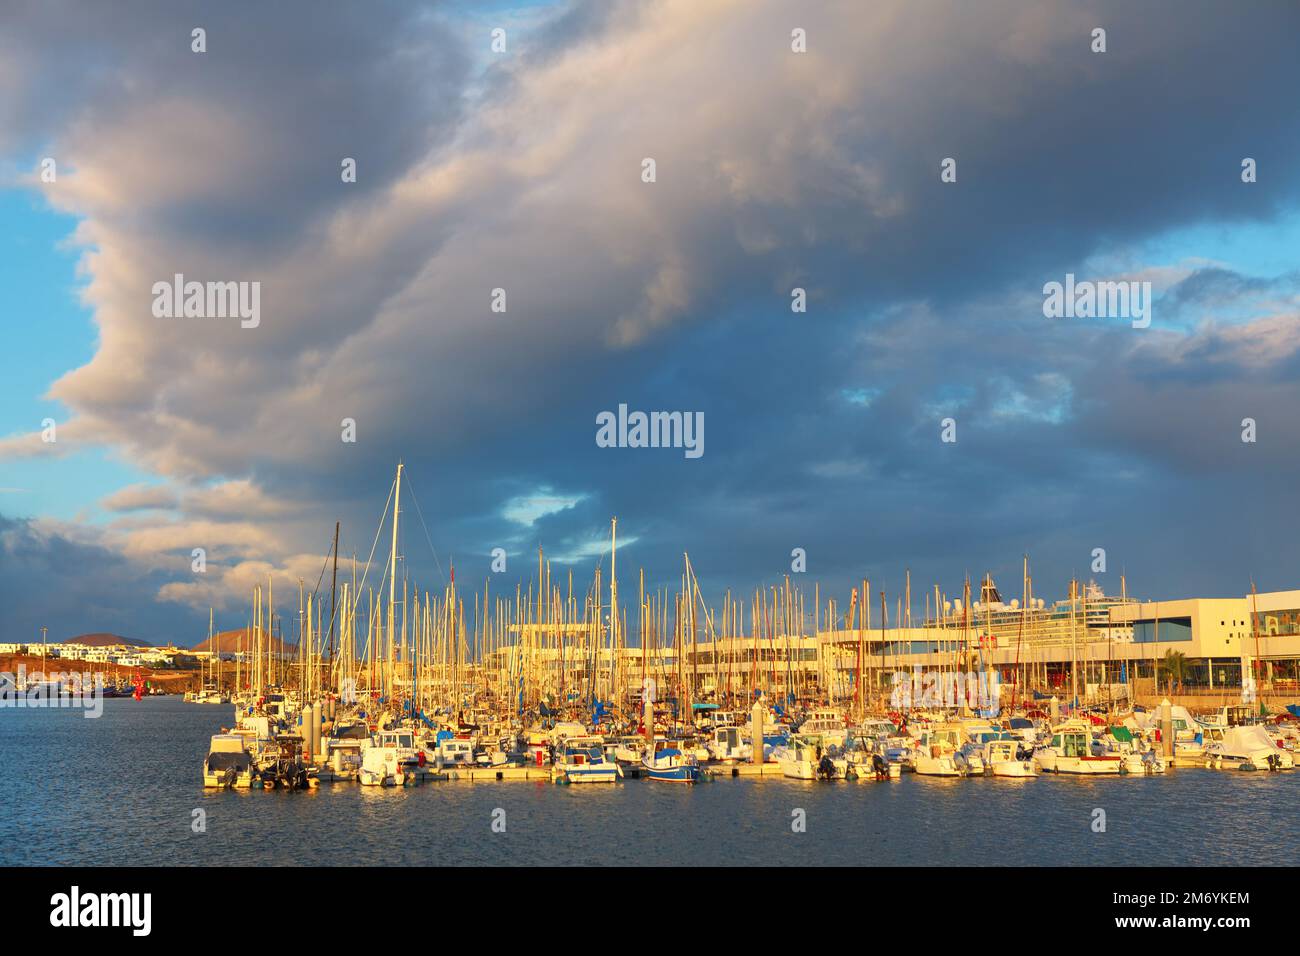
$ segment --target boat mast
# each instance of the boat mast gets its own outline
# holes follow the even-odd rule
[[[340,528],[340,522],[336,520],[336,526],[333,545],[333,562],[331,592],[331,613],[328,640],[328,663],[332,666],[334,658],[334,643],[336,612],[337,571],[338,557],[338,544]]]
[[[1257,698],[1262,701],[1262,685],[1259,680],[1261,667],[1259,644],[1259,638],[1256,585],[1252,578],[1251,584],[1252,606],[1251,616],[1255,650],[1255,658],[1253,662],[1252,671],[1255,678],[1254,687],[1255,693],[1261,695]],[[1209,667],[1213,666],[1211,661]]]
[[[400,489],[403,466],[400,460],[396,474],[390,564],[390,590],[387,617],[386,686],[387,695],[391,698],[393,686],[393,665],[392,658],[394,650],[395,600],[396,570],[398,539],[398,519],[400,508]]]
[[[618,614],[616,566],[616,535],[617,517],[613,516],[611,520],[611,542],[610,609],[610,681],[609,694],[612,699],[614,695],[615,665],[617,654],[617,636]],[[598,680],[599,672],[599,658],[595,670],[594,678]]]

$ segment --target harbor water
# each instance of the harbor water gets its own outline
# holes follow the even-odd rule
[[[433,782],[400,790],[330,783],[308,792],[204,791],[199,772],[210,736],[233,721],[232,707],[184,704],[179,698],[107,699],[102,718],[86,720],[81,709],[0,710],[0,864],[279,865],[1129,865],[1300,865],[1300,844],[1293,835],[1300,813],[1300,772],[1256,773],[1181,768],[1155,777],[946,779],[905,774],[900,780],[824,783],[776,778],[723,778],[693,787],[630,779],[616,784],[559,787],[546,782]]]

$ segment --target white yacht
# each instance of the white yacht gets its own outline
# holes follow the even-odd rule
[[[951,724],[937,724],[923,730],[913,753],[913,769],[917,774],[935,776],[967,776],[968,766],[965,758],[960,752],[964,736],[959,725]]]
[[[793,740],[786,744],[775,746],[770,755],[780,766],[783,776],[794,779],[811,780],[816,778],[817,766],[815,750],[813,746],[801,740]]]
[[[473,745],[470,740],[457,738],[443,738],[438,745],[436,755],[436,764],[439,770],[469,767],[474,765]]]
[[[1023,744],[1019,739],[993,739],[985,745],[983,762],[987,773],[1000,777],[1016,777],[1023,778],[1038,776],[1031,756],[1020,756]]]
[[[1120,774],[1122,769],[1122,757],[1116,753],[1094,754],[1092,746],[1092,733],[1090,724],[1077,720],[1070,720],[1053,728],[1051,739],[1034,751],[1034,760],[1038,770],[1053,773],[1090,774]]]
[[[338,722],[333,726],[330,736],[324,740],[324,751],[327,765],[335,778],[348,780],[357,778],[360,770],[362,749],[369,738],[369,730],[364,720],[358,719],[345,719]]]
[[[253,755],[246,749],[244,736],[235,734],[218,734],[211,737],[209,753],[205,759],[203,770],[204,787],[245,789],[251,786],[254,768]]]
[[[1264,728],[1259,725],[1229,727],[1224,730],[1222,741],[1213,743],[1206,747],[1207,766],[1222,767],[1226,766],[1254,770],[1273,770],[1290,769],[1295,766],[1294,757],[1287,751],[1277,746]]]
[[[752,746],[742,740],[743,729],[734,725],[722,725],[715,728],[707,747],[709,759],[725,763],[750,760],[753,754]]]
[[[614,783],[621,774],[619,765],[605,756],[601,738],[589,736],[574,736],[565,740],[561,752],[557,752],[555,762],[552,767],[552,780],[558,783],[578,784],[583,783]]]
[[[833,709],[820,709],[812,711],[799,727],[797,731],[800,735],[811,738],[820,738],[823,744],[843,745],[848,732],[843,718]]]
[[[361,750],[361,763],[358,776],[361,784],[368,786],[382,786],[401,785],[413,778],[418,768],[418,757],[412,732],[408,730],[381,730],[366,741]]]
[[[617,763],[627,765],[639,765],[647,748],[644,737],[628,736],[616,739],[613,749],[612,756]]]

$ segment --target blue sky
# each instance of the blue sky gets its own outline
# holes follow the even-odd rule
[[[30,190],[0,189],[0,221],[6,225],[0,237],[0,288],[4,289],[10,329],[0,366],[0,433],[9,434],[39,429],[44,418],[64,419],[69,409],[47,395],[50,385],[65,372],[87,362],[95,354],[96,336],[92,311],[81,303],[77,264],[80,253],[71,242],[77,218],[57,212]],[[122,486],[147,479],[147,474],[124,463],[104,448],[91,448],[54,463],[36,458],[5,461],[0,496],[0,512],[12,516],[102,519],[97,501]]]
[[[432,562],[421,527],[408,528],[409,571],[432,588],[452,557],[470,580],[485,578],[493,547],[511,554],[510,581],[526,577],[539,545],[583,581],[601,557],[611,514],[620,516],[621,566],[671,584],[687,550],[710,596],[781,580],[795,546],[809,553],[808,577],[832,595],[864,577],[893,590],[907,569],[951,592],[986,569],[1012,588],[1028,551],[1041,597],[1058,595],[1100,545],[1135,594],[1168,597],[1295,586],[1293,510],[1300,390],[1300,182],[1294,175],[1300,127],[1283,94],[1300,76],[1286,41],[1300,23],[1285,7],[1244,18],[1214,4],[1000,3],[923,12],[903,3],[828,2],[807,11],[761,0],[743,9],[663,0],[379,5],[373,9],[284,5],[250,17],[199,5],[140,5],[122,16],[56,3],[22,10],[0,41],[0,281],[5,347],[0,353],[0,589],[14,632],[116,630],[150,640],[201,638],[209,606],[240,620],[253,580],[315,578],[335,520],[343,521],[344,552],[367,552],[396,460],[404,459],[441,560]],[[155,319],[150,285],[176,274],[262,283],[261,326]],[[1156,320],[1141,333],[1122,320],[1045,320],[1041,288],[1065,277],[1152,280]],[[707,453],[595,447],[595,415],[619,407],[704,412]],[[57,184],[32,177],[43,155],[59,159]],[[45,416],[60,423],[57,449],[36,439]],[[207,26],[208,53],[189,51],[189,28]],[[1094,24],[1107,25],[1110,51],[1089,52]],[[958,157],[958,182],[940,183],[939,159]],[[807,28],[808,54],[789,51],[790,27]],[[211,570],[196,578],[187,556],[206,547]],[[510,292],[504,316],[484,306],[495,287]],[[808,289],[808,313],[790,313],[791,287]],[[939,419],[956,417],[958,442],[939,442]],[[1259,182],[1240,182],[1243,156],[1258,159]],[[357,159],[358,182],[340,183],[343,156]],[[339,442],[342,418],[358,421],[358,442]],[[490,51],[492,27],[507,29],[507,54]],[[1259,421],[1259,442],[1239,441],[1246,416]],[[659,164],[654,185],[639,179],[645,155]]]

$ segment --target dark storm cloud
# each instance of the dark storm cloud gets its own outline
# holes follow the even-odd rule
[[[81,634],[105,631],[155,644],[194,644],[200,631],[198,616],[171,605],[156,604],[151,597],[169,576],[160,572],[142,571],[115,550],[79,540],[28,520],[16,520],[0,516],[0,600],[6,609],[2,634],[6,642],[39,642],[41,627],[48,627],[48,641],[55,642]]]
[[[451,47],[436,17],[375,16],[361,7],[276,7],[265,22],[211,20],[208,57],[197,71],[186,42],[147,58],[141,45],[166,45],[155,29],[107,23],[93,62],[96,85],[78,74],[46,131],[87,146],[88,184],[70,197],[119,260],[103,264],[97,317],[110,331],[100,355],[55,388],[100,439],[136,449],[161,475],[247,477],[269,498],[313,510],[321,528],[340,518],[364,557],[395,460],[404,457],[434,542],[472,576],[484,574],[491,547],[506,546],[526,570],[532,548],[581,554],[619,513],[631,560],[672,581],[687,549],[708,586],[747,588],[783,575],[793,546],[808,549],[810,573],[841,588],[867,573],[895,588],[905,564],[953,589],[964,570],[1018,573],[1020,552],[1035,551],[1057,585],[1107,533],[1131,543],[1151,589],[1177,590],[1248,552],[1170,566],[1131,527],[1226,526],[1193,503],[1276,491],[1276,472],[1290,468],[1291,314],[1265,308],[1268,282],[1209,268],[1174,283],[1152,329],[1043,319],[1041,287],[1111,251],[1192,224],[1273,219],[1296,206],[1297,180],[1280,174],[1300,143],[1300,124],[1283,100],[1300,78],[1292,47],[1300,11],[1280,6],[1248,14],[1216,4],[827,4],[797,13],[811,52],[790,54],[788,5],[756,3],[733,15],[697,4],[577,5],[527,39],[520,63],[490,67],[481,100],[464,103],[468,55]],[[139,330],[140,298],[122,278],[246,266],[256,260],[275,311],[257,339],[231,330]],[[595,415],[625,402],[633,408],[704,411],[706,455],[596,448]],[[143,174],[123,172],[124,133],[103,146],[64,126],[84,106],[91,131],[115,121],[136,133],[161,118]],[[579,496],[578,503],[527,525],[501,514],[506,501],[532,495]],[[1236,309],[1240,330],[1174,327],[1205,309]],[[40,14],[26,35],[66,60],[77,52]],[[360,153],[364,190],[338,196],[337,157]],[[1241,416],[1268,421],[1269,447],[1238,448]],[[420,526],[407,519],[412,565],[434,580]],[[809,314],[789,312],[791,286],[809,289]],[[358,420],[358,445],[337,441],[342,417]],[[1261,182],[1240,183],[1242,157],[1260,161]],[[509,313],[489,313],[488,293],[506,287]],[[657,158],[659,182],[638,181],[643,156]],[[957,158],[958,183],[940,183],[939,162]],[[958,420],[955,446],[937,440],[945,416]],[[1107,29],[1108,52],[1089,51],[1095,26]],[[105,74],[122,80],[112,98],[96,92]],[[198,123],[213,139],[185,138]],[[159,180],[169,201],[148,199]]]

